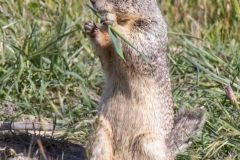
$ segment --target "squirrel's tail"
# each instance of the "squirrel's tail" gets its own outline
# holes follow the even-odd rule
[[[181,110],[177,115],[174,122],[174,126],[170,134],[169,135],[166,143],[173,154],[177,154],[177,153],[182,151],[187,148],[190,144],[190,138],[192,138],[198,134],[201,130],[205,122],[206,118],[206,110],[202,108],[198,108],[198,109],[185,110]]]

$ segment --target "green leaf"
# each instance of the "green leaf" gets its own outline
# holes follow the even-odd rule
[[[121,47],[120,39],[119,38],[111,28],[112,27],[108,26],[108,32],[113,44],[115,50],[122,60],[123,59],[125,61],[124,55]]]
[[[144,58],[142,59],[146,62],[148,62],[148,59],[144,53],[140,51],[129,42],[126,37],[125,37],[115,29],[111,26],[109,26],[109,28],[112,32],[113,34],[114,32],[114,36],[115,35],[121,39],[126,43],[132,48],[140,54],[141,58]]]

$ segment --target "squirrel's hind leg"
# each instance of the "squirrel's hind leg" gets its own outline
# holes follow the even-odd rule
[[[132,146],[133,152],[133,160],[173,160],[174,158],[172,156],[170,151],[166,145],[165,142],[164,138],[162,138],[155,134],[151,133],[147,134],[142,134],[135,138],[134,142]]]
[[[112,137],[112,132],[111,127],[108,121],[104,117],[100,115],[97,119],[95,123],[96,123],[96,127],[94,127],[94,129],[92,137],[90,139],[89,147],[90,149],[88,153],[89,159],[90,160],[113,160],[113,156]]]

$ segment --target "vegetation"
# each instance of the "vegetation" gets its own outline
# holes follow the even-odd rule
[[[41,121],[54,121],[57,129],[63,131],[62,137],[68,140],[84,143],[88,134],[89,125],[96,112],[96,106],[99,100],[103,78],[100,64],[93,51],[89,42],[84,33],[82,28],[84,21],[96,18],[85,5],[87,0],[44,0],[17,0],[0,0],[0,103],[11,101],[17,105],[17,116],[8,115],[0,116],[0,120],[19,119],[27,115],[33,115]],[[193,159],[240,159],[240,49],[240,2],[236,0],[194,0],[183,1],[179,0],[167,0],[159,3],[169,25],[169,57],[171,64],[172,85],[174,97],[175,108],[204,106],[208,112],[208,119],[202,134],[196,139],[190,149],[178,156],[178,160]]]

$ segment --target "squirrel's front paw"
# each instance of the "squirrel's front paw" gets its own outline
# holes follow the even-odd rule
[[[101,19],[101,23],[105,25],[114,25],[112,24],[116,23],[116,15],[114,14],[108,13],[104,13],[106,14],[103,14]]]
[[[98,28],[94,22],[87,21],[89,22],[85,22],[84,26],[85,32],[89,34],[90,36],[94,36],[95,33]]]

